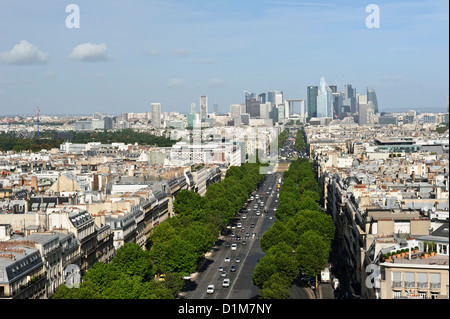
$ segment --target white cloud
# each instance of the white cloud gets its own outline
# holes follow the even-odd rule
[[[156,49],[150,49],[146,48],[142,50],[142,53],[145,55],[152,56],[156,56],[160,55],[160,51]]]
[[[208,59],[204,59],[199,61],[200,64],[213,64],[213,59],[209,58]]]
[[[41,51],[37,47],[26,40],[21,40],[18,44],[14,45],[14,46],[11,50],[0,53],[0,61],[7,64],[16,65],[21,65],[44,64],[47,62],[49,57],[49,53],[45,53]]]
[[[181,49],[175,50],[170,53],[173,55],[182,56],[186,57],[184,56],[189,56],[190,54],[190,53],[187,49],[183,48]]]
[[[185,81],[184,79],[178,78],[170,78],[167,83],[167,86],[170,88],[178,88],[184,85]]]
[[[107,61],[112,58],[107,54],[107,47],[105,43],[102,44],[84,43],[78,45],[74,48],[69,56],[71,59],[78,60],[84,62],[98,62]]]

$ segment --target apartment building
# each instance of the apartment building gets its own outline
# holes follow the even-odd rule
[[[307,137],[312,144],[310,148],[314,155],[314,163],[319,182],[323,190],[323,207],[332,217],[336,227],[335,245],[337,249],[335,253],[339,256],[341,268],[356,295],[365,298],[417,298],[417,294],[425,298],[448,298],[448,254],[442,253],[433,265],[426,266],[437,269],[427,275],[428,283],[437,281],[435,273],[439,273],[440,291],[431,291],[427,290],[425,294],[416,290],[399,292],[391,289],[390,276],[400,264],[400,259],[388,265],[378,264],[377,255],[386,253],[386,249],[403,249],[413,244],[423,248],[421,243],[433,232],[447,225],[447,243],[448,239],[449,190],[448,157],[446,153],[434,153],[414,150],[398,153],[394,156],[390,153],[377,148],[372,142],[377,136],[370,128],[355,128],[341,133],[333,128],[309,127]],[[380,289],[367,289],[367,281],[372,275],[368,270],[374,265],[380,268],[382,285]],[[401,266],[414,268],[417,273],[422,272],[421,264],[431,262],[413,259],[411,265],[405,266],[403,261]],[[442,248],[441,252],[447,252],[448,248]]]

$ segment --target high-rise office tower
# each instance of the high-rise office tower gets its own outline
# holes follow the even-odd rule
[[[367,124],[367,103],[359,103],[358,112],[358,123],[359,125],[363,125]]]
[[[336,93],[337,91],[337,86],[335,85],[329,85],[329,87],[333,93]]]
[[[278,122],[283,123],[284,123],[285,120],[287,116],[286,115],[286,109],[285,104],[280,104],[275,107],[278,111],[277,113],[278,115]]]
[[[272,106],[270,102],[266,102],[268,103],[261,103],[260,106],[260,118],[267,119],[271,118],[269,116]]]
[[[356,89],[352,88],[352,85],[348,84],[345,84],[344,87],[344,94],[345,96],[344,101],[344,105],[349,107],[351,113],[355,113],[357,112],[356,101]]]
[[[151,103],[151,113],[152,115],[151,126],[155,128],[161,128],[161,104],[159,103]]]
[[[308,86],[307,89],[307,104],[308,120],[314,117],[317,117],[317,102],[318,90],[318,86]]]
[[[379,113],[377,98],[375,91],[371,88],[367,88],[367,100],[368,102],[372,102],[374,107],[374,112],[375,114]]]
[[[320,80],[320,90],[317,99],[317,117],[333,117],[333,92],[328,86],[326,82],[324,77],[323,76]]]
[[[230,116],[233,120],[234,122],[234,126],[240,126],[242,122],[241,123],[242,108],[241,104],[234,104],[230,106]]]
[[[250,118],[256,118],[260,117],[260,104],[259,100],[255,97],[248,97],[245,102],[246,108],[246,113],[250,114]]]
[[[196,104],[195,103],[191,103],[191,109],[190,114],[195,114],[196,112]]]
[[[272,105],[277,106],[283,103],[283,92],[279,91],[270,91],[272,92],[268,92],[267,98],[267,102],[271,102]]]
[[[207,96],[201,96],[200,99],[200,117],[202,121],[206,119],[208,115],[208,105]]]
[[[266,103],[266,93],[262,93],[258,95],[259,100],[262,104]]]
[[[333,93],[333,106],[334,112],[338,117],[342,112],[342,105],[343,107],[344,96],[342,92],[335,92],[337,93]]]

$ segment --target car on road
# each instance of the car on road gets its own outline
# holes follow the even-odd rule
[[[225,242],[225,246],[226,248],[230,247],[230,246],[229,242]]]
[[[221,274],[222,278],[223,277],[227,276],[227,272],[226,271],[222,271]]]
[[[225,257],[224,261],[226,262],[230,262],[230,257]]]
[[[246,241],[244,239],[242,242],[242,245],[246,245]],[[248,237],[247,233],[246,234]]]
[[[241,260],[239,256],[235,258],[236,263],[239,263]]]
[[[236,250],[237,249],[237,245],[236,244],[232,244],[231,246],[231,250]]]
[[[210,294],[214,293],[215,287],[214,285],[208,285],[207,289],[207,293]]]
[[[245,232],[245,229],[243,228],[242,227],[241,232]]]
[[[230,271],[235,272],[236,270],[236,265],[232,265],[230,268]]]
[[[255,226],[255,224],[253,222],[250,226],[250,228],[254,228]]]
[[[229,287],[230,285],[230,280],[231,279],[227,278],[223,280],[223,285],[222,283],[223,287]]]
[[[223,272],[224,271],[224,267],[222,266],[221,265],[218,269],[219,272]]]
[[[242,238],[240,236],[236,236],[236,240],[240,240]]]
[[[256,211],[256,215],[259,216],[260,215],[260,211]]]
[[[244,215],[243,214],[242,219],[246,219],[247,217],[248,216]]]

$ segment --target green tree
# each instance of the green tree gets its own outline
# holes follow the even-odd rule
[[[156,268],[153,263],[150,255],[148,251],[144,251],[138,244],[134,243],[125,243],[121,248],[117,250],[116,254],[112,260],[112,264],[116,272],[126,274],[131,277],[134,276],[140,276],[144,281],[148,281],[153,278],[156,272]]]
[[[298,264],[291,246],[283,242],[282,242],[277,245],[270,248],[262,259],[258,263],[255,268],[252,278],[252,282],[261,289],[268,280],[273,274],[277,273],[290,283],[291,283],[298,273]]]
[[[296,258],[298,262],[298,265],[303,273],[311,276],[315,276],[319,274],[321,270],[327,266],[329,257],[330,247],[324,238],[311,229],[302,234],[299,239],[299,243],[295,251]]]
[[[177,236],[168,243],[164,248],[163,255],[160,261],[159,269],[160,269],[162,273],[175,272],[179,273],[184,276],[192,273],[196,270],[197,264],[198,259],[196,249],[194,245],[180,236]]]
[[[175,200],[173,204],[174,212],[179,215],[187,215],[191,216],[196,220],[202,220],[205,216],[207,212],[206,208],[206,203],[205,199],[200,194],[190,191],[183,189],[176,196]]]
[[[260,245],[261,249],[265,252],[269,250],[272,247],[282,242],[287,244],[293,247],[296,242],[296,234],[292,230],[287,227],[285,223],[284,223],[279,220],[275,220],[273,224],[262,236],[260,240]]]
[[[261,290],[261,299],[289,299],[289,291],[291,286],[291,282],[278,273],[274,273],[263,285],[263,287]]]

